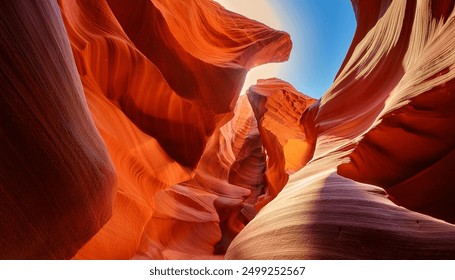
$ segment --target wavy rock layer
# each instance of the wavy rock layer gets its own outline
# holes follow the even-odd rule
[[[267,166],[265,174],[266,188],[266,193],[262,196],[258,202],[257,207],[259,209],[276,197],[288,181],[288,174],[291,174],[302,168],[312,157],[314,145],[313,132],[301,125],[301,119],[304,115],[305,110],[316,100],[297,91],[292,85],[279,79],[273,78],[274,79],[259,80],[257,84],[249,88],[247,92],[248,98],[253,108],[257,120],[259,124],[259,129],[264,148],[267,153]]]
[[[52,1],[11,1],[2,4],[0,11],[0,85],[1,89],[0,104],[0,259],[26,259],[71,258],[104,224],[111,216],[114,197],[115,174],[105,146],[91,118],[57,4]]]
[[[1,258],[31,258],[120,259],[145,256],[156,258],[220,258],[233,238],[255,214],[253,206],[262,190],[265,159],[255,119],[246,98],[238,104],[235,119],[233,112],[247,71],[254,66],[288,59],[292,44],[289,35],[226,10],[215,2],[207,0],[181,1],[140,0],[128,1],[57,0],[57,2],[17,1],[3,5],[1,12],[1,95],[0,153],[4,159],[0,165],[0,232]]]
[[[161,259],[196,259],[221,258],[232,240],[244,226],[250,220],[255,216],[254,206],[264,187],[265,158],[255,118],[246,96],[242,96],[236,106],[234,118],[214,134],[210,140],[193,179],[187,181],[160,192],[155,195],[156,206],[151,221],[150,229],[147,233],[148,244],[144,244],[140,253],[134,258]],[[156,228],[165,228],[158,232]]]
[[[0,12],[0,84],[2,91],[0,106],[0,258],[149,259],[379,259],[432,259],[455,258],[455,208],[454,204],[455,158],[455,20],[454,1],[377,1],[353,0],[358,27],[351,46],[333,85],[321,99],[316,101],[298,92],[286,82],[276,79],[261,80],[239,99],[239,92],[248,70],[259,64],[287,60],[291,47],[289,35],[226,10],[211,0],[180,1],[146,0],[119,1],[58,0],[58,4],[51,1],[16,1],[4,4]]]
[[[305,167],[290,177],[289,181],[280,194],[255,217],[233,241],[226,254],[227,258],[244,259],[289,259],[432,259],[455,258],[455,228],[454,221],[455,209],[453,201],[455,131],[455,98],[454,94],[455,76],[455,22],[454,1],[353,1],[358,27],[351,47],[333,85],[322,98],[308,109],[302,125],[316,128],[314,155]]]
[[[60,6],[89,107],[96,125],[102,136],[117,171],[117,192],[112,219],[75,255],[77,259],[97,259],[126,258],[146,256],[156,258],[194,258],[213,255],[222,236],[228,244],[244,222],[240,219],[243,201],[261,178],[261,164],[249,157],[258,158],[257,143],[244,155],[234,153],[233,167],[226,168],[228,176],[223,176],[203,161],[199,164],[201,158],[224,154],[226,149],[243,149],[243,145],[233,140],[240,147],[232,147],[232,143],[220,138],[223,133],[220,129],[230,119],[248,69],[261,63],[286,60],[292,46],[288,34],[273,30],[262,24],[225,10],[214,2],[205,0],[187,1],[157,1],[135,0],[125,5],[124,1],[61,1]],[[251,168],[257,179],[241,174],[239,168],[246,160],[258,165]],[[204,180],[217,180],[219,187],[200,182]],[[196,184],[184,183],[195,176]],[[242,120],[240,115],[234,123]]]

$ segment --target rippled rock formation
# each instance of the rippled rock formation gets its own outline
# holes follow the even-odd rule
[[[280,79],[260,80],[239,98],[246,73],[254,66],[288,59],[292,44],[289,35],[229,11],[210,0],[177,1],[151,0],[118,1],[67,0],[43,1],[31,0],[6,2],[0,10],[1,52],[0,152],[3,160],[0,164],[0,259],[223,259],[432,259],[455,258],[454,154],[455,140],[455,50],[454,1],[352,1],[358,24],[352,44],[332,86],[320,100],[313,100]]]
[[[7,3],[2,10],[2,80],[2,155],[11,160],[2,162],[1,175],[2,258],[131,258],[137,253],[154,254],[153,247],[148,251],[149,243],[158,242],[158,256],[176,258],[181,254],[222,253],[239,230],[236,219],[244,199],[251,194],[250,189],[260,188],[264,166],[259,137],[251,144],[227,133],[221,140],[222,128],[230,120],[247,72],[250,68],[264,63],[284,61],[289,57],[291,46],[289,35],[226,10],[212,1],[157,1],[136,0],[125,5],[123,1],[61,1],[42,4],[37,1]],[[193,188],[182,191],[183,185],[204,177],[204,172],[212,172],[214,168],[205,168],[202,160],[200,171],[195,172],[198,164],[216,141],[225,141],[235,153],[227,177],[218,177],[218,173],[208,176],[227,185],[211,190],[211,186],[200,192]],[[184,225],[181,231],[182,241],[176,231],[169,235],[170,224],[163,217],[180,218]],[[203,232],[200,245],[187,237],[196,236],[202,222],[210,223],[212,231]],[[214,154],[224,154],[226,147],[218,146]],[[172,209],[190,212],[182,216],[172,213]],[[251,108],[246,117],[252,123]],[[242,117],[238,116],[233,121],[242,123]],[[206,203],[209,210],[201,210]],[[186,243],[193,243],[189,250]],[[252,152],[257,160],[249,156]]]
[[[211,137],[230,119],[246,74],[250,68],[261,63],[286,60],[289,55],[291,44],[288,34],[273,30],[262,24],[225,10],[216,3],[209,1],[155,1],[137,0],[126,7],[122,1],[79,1],[61,1],[60,5],[72,47],[73,52],[95,122],[105,141],[118,173],[117,197],[113,217],[99,233],[79,251],[75,258],[131,258],[138,252],[160,257],[179,258],[179,254],[213,254],[220,232],[219,226],[221,222],[213,205],[218,198],[176,185],[191,179]],[[200,242],[193,240],[199,231],[201,236]],[[187,13],[192,13],[195,18],[188,18]],[[181,227],[180,231],[172,231],[177,226]],[[245,26],[241,30],[234,26]]]
[[[114,197],[115,172],[104,143],[93,121],[85,99],[82,85],[73,59],[61,16],[56,3],[45,1],[8,1],[0,8],[0,30],[1,34],[0,53],[0,85],[2,93],[0,99],[0,259],[71,258],[111,217]]]
[[[315,129],[315,143],[313,156],[306,166],[291,176],[288,183],[274,200],[267,205],[235,239],[226,254],[227,258],[269,259],[273,258],[318,259],[430,259],[455,258],[454,192],[455,168],[454,148],[455,144],[455,87],[455,41],[454,1],[353,1],[358,27],[351,46],[334,83],[325,95],[307,110],[305,124]]]
[[[297,91],[293,86],[288,83],[278,79],[270,79],[266,80],[259,80],[257,84],[249,88],[247,92],[248,98],[253,108],[256,119],[259,124],[259,129],[263,146],[267,153],[267,166],[265,174],[265,178],[267,189],[266,193],[259,199],[257,208],[260,208],[276,197],[288,181],[289,174],[291,174],[302,168],[312,157],[314,150],[314,126],[306,127],[307,121],[305,111],[316,100]]]

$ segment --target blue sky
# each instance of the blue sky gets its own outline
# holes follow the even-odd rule
[[[249,86],[256,83],[257,79],[277,77],[289,82],[300,91],[315,98],[320,98],[332,84],[334,77],[337,73],[351,43],[356,27],[355,17],[350,0],[215,0],[228,9],[239,13],[268,25],[273,28],[290,33],[293,43],[293,48],[289,61],[284,63],[263,65],[252,69],[248,74],[245,84],[241,92],[244,93]]]
[[[293,48],[290,60],[280,68],[279,77],[291,83],[300,91],[313,97],[318,98],[330,87],[351,43],[356,27],[356,21],[350,0],[269,0],[270,4],[276,9],[282,25],[291,35],[293,42]]]

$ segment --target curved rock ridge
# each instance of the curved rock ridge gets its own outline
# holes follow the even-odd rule
[[[112,219],[76,254],[75,259],[117,259],[150,257],[155,258],[201,258],[223,253],[232,239],[254,214],[243,214],[245,201],[252,192],[259,195],[264,165],[259,140],[242,140],[235,133],[243,134],[240,130],[229,136],[225,124],[231,119],[247,70],[262,63],[288,60],[291,44],[289,35],[226,10],[214,2],[206,0],[184,1],[158,1],[134,0],[125,5],[124,1],[75,1],[59,0],[59,4],[92,117],[105,143],[117,172],[117,190]],[[209,167],[211,156],[226,157],[224,174],[219,173],[217,166]],[[241,109],[247,114],[244,121],[241,113],[233,121],[243,126],[251,121],[246,109]],[[233,155],[223,155],[232,150]],[[245,133],[253,129],[247,127]]]
[[[146,255],[156,258],[221,258],[231,240],[255,214],[254,205],[262,190],[265,158],[252,110],[245,98],[238,104],[234,118],[234,109],[247,71],[254,66],[270,62],[280,62],[288,59],[292,44],[288,34],[228,11],[211,0],[177,1],[141,0],[129,1],[58,0],[57,2],[17,1],[3,5],[1,12],[1,76],[3,94],[1,98],[1,140],[0,189],[1,245],[0,258],[87,259],[124,259]],[[224,167],[211,166],[216,163]]]
[[[105,145],[96,129],[90,114],[57,4],[52,1],[6,1],[0,10],[0,86],[1,90],[0,103],[0,259],[69,259],[106,223],[111,216],[115,192],[115,173]]]
[[[173,1],[160,0],[104,1],[80,0],[5,2],[0,11],[0,88],[0,155],[0,259],[394,259],[455,259],[455,205],[454,201],[455,161],[455,1],[352,0],[358,26],[350,48],[333,84],[319,101],[298,92],[290,83],[275,78],[258,81],[244,96],[238,97],[247,71],[256,65],[287,60],[292,46],[289,35],[227,10],[211,0]]]
[[[241,96],[234,112],[234,118],[226,124],[213,135],[209,142],[193,179],[187,181],[160,192],[155,195],[156,206],[151,221],[150,229],[143,241],[143,246],[135,257],[139,259],[221,259],[231,241],[245,225],[256,213],[254,205],[263,191],[264,183],[265,157],[255,118],[246,96]],[[155,228],[165,228],[161,231],[156,231]],[[172,229],[179,228],[177,232]]]
[[[167,153],[180,164],[192,168],[197,165],[209,136],[229,119],[248,69],[257,64],[283,61],[289,57],[291,42],[288,34],[273,30],[264,25],[228,11],[211,1],[161,1],[135,0],[126,5],[121,1],[60,1],[68,32],[82,79],[93,79],[93,84],[99,88],[108,99],[112,100],[133,123],[144,132],[156,139]],[[172,103],[167,111],[162,108]],[[186,117],[192,115],[191,121]],[[188,14],[194,15],[189,19]]]
[[[291,175],[287,184],[274,200],[264,207],[233,241],[226,254],[229,259],[455,259],[454,190],[452,186],[454,181],[455,111],[454,81],[455,75],[455,53],[454,46],[455,20],[454,1],[353,1],[358,27],[348,54],[332,86],[322,98],[307,109],[304,124],[317,130],[313,157],[301,170]]]
[[[313,152],[315,143],[314,134],[314,128],[306,129],[301,125],[301,121],[307,108],[317,100],[307,96],[297,91],[293,86],[286,82],[276,78],[272,78],[265,80],[258,80],[257,84],[250,87],[247,92],[248,99],[252,105],[255,116],[259,125],[259,130],[264,148],[267,154],[267,166],[265,174],[266,188],[266,193],[259,200],[256,206],[258,210],[273,199],[281,190],[287,182],[289,175],[299,170],[311,159]]]
[[[410,33],[407,43],[402,47],[406,51],[402,61],[403,74],[384,102],[384,106],[367,133],[362,134],[362,138],[351,155],[349,163],[341,165],[338,170],[341,175],[363,182],[372,184],[385,188],[399,205],[454,223],[455,219],[455,206],[453,199],[455,191],[450,182],[455,181],[454,166],[455,131],[448,129],[455,124],[455,98],[452,94],[455,90],[455,52],[452,47],[454,43],[455,26],[453,13],[454,1],[447,1],[442,3],[432,2],[420,2],[414,7],[409,4],[407,9],[415,9],[414,21],[403,32]]]

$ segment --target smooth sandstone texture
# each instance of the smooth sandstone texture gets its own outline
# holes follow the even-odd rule
[[[256,119],[259,124],[259,130],[262,142],[267,155],[267,165],[265,174],[266,188],[265,194],[259,198],[256,208],[259,209],[275,198],[285,185],[287,183],[289,175],[301,169],[311,158],[314,151],[314,126],[310,127],[305,127],[301,122],[306,120],[304,113],[308,107],[316,101],[315,99],[307,96],[297,91],[293,86],[286,82],[275,78],[264,80],[258,80],[257,84],[249,88],[247,92],[248,98],[253,108]]]
[[[239,167],[233,167],[231,178],[217,173],[217,166],[207,167],[203,156],[208,154],[223,155],[225,147],[212,147],[221,135],[221,128],[231,119],[247,70],[262,63],[283,61],[289,57],[291,42],[288,34],[274,30],[264,25],[228,11],[212,1],[156,1],[134,0],[125,5],[124,1],[61,1],[59,3],[89,107],[96,125],[102,136],[117,171],[117,192],[112,219],[76,254],[75,259],[171,258],[202,258],[224,253],[230,241],[245,223],[239,215],[243,201],[254,187],[249,178],[236,180]],[[249,151],[228,164],[243,164],[242,160],[250,156]],[[190,182],[214,179],[220,186]],[[251,172],[260,180],[262,169],[254,167]],[[240,185],[231,185],[229,179]],[[231,150],[233,144],[227,143]]]
[[[234,112],[234,118],[218,130],[210,140],[193,179],[187,181],[155,194],[156,207],[151,220],[151,227],[147,233],[148,241],[135,258],[142,259],[163,259],[167,258],[176,259],[203,259],[222,258],[231,241],[256,214],[254,206],[258,198],[264,192],[264,175],[266,160],[253,112],[246,96],[241,96]]]
[[[245,98],[235,118],[233,112],[248,69],[263,63],[284,61],[288,58],[292,45],[289,35],[226,10],[214,2],[206,0],[186,1],[130,1],[126,6],[124,1],[60,1],[17,1],[3,5],[1,22],[1,79],[2,83],[1,138],[1,257],[15,259],[26,258],[125,259],[144,256],[167,258],[221,258],[231,240],[255,214],[253,205],[263,186],[264,156],[253,114]],[[209,167],[214,155],[225,157],[225,171],[218,172],[216,166]],[[204,181],[216,180],[221,185],[215,186]]]
[[[449,222],[454,222],[455,208],[453,201],[455,165],[454,149],[455,145],[455,98],[454,94],[455,62],[454,38],[455,28],[454,1],[353,1],[358,27],[348,54],[332,86],[324,96],[307,110],[305,123],[316,128],[314,155],[306,166],[291,176],[288,183],[274,200],[264,207],[233,241],[226,254],[226,258],[235,259],[449,259],[455,257],[455,226]]]
[[[247,70],[260,64],[287,60],[292,46],[289,35],[229,11],[210,0],[174,1],[159,0],[107,1],[80,0],[36,1],[18,1],[4,4],[0,12],[0,77],[2,93],[0,97],[0,259],[413,259],[455,259],[455,206],[454,200],[455,148],[455,20],[454,1],[352,0],[358,26],[351,46],[331,88],[317,101],[299,92],[291,85],[279,79],[260,80],[239,98]]]
[[[115,191],[115,173],[104,144],[94,124],[85,99],[83,89],[71,52],[70,46],[57,4],[52,1],[9,1],[2,3],[0,13],[0,89],[0,259],[69,259],[111,218]]]

